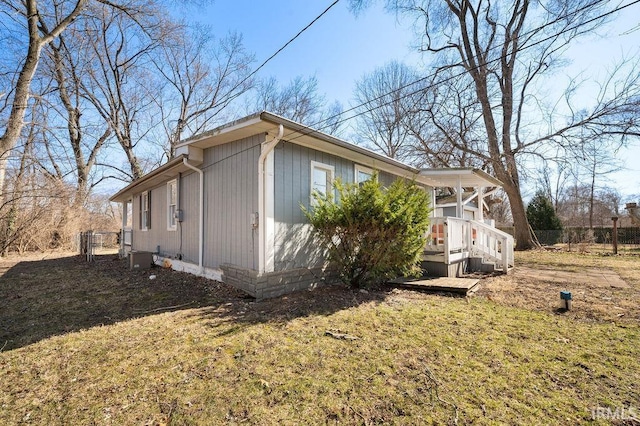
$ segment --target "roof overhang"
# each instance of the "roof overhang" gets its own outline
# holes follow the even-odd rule
[[[131,183],[117,193],[110,197],[110,201],[115,202],[124,202],[128,201],[136,194],[150,189],[178,175],[179,173],[190,170],[187,166],[184,165],[183,159],[188,157],[185,155],[180,155],[158,168],[145,175],[139,179]]]
[[[473,168],[445,168],[441,169],[424,169],[420,170],[420,175],[438,182],[437,187],[457,187],[459,181],[462,188],[466,188],[473,187],[473,188],[484,187],[502,187],[503,185],[501,181],[479,169]]]
[[[278,132],[279,125],[284,126],[284,134],[282,140],[347,159],[368,167],[413,179],[422,184],[430,186],[438,185],[436,181],[427,176],[422,176],[419,169],[364,148],[269,112],[263,111],[238,120],[188,139],[178,145],[177,149],[187,146],[192,146],[204,149],[254,135],[263,133],[270,137],[274,137]]]
[[[459,181],[462,187],[502,187],[501,182],[480,169],[466,168],[419,169],[364,148],[269,112],[264,111],[240,119],[187,139],[176,146],[176,151],[182,154],[130,184],[111,197],[110,201],[123,202],[130,200],[134,195],[159,185],[183,172],[190,170],[182,161],[186,158],[202,163],[202,150],[259,134],[264,134],[266,139],[276,137],[281,124],[285,130],[282,140],[347,159],[370,168],[415,180],[419,184],[434,187],[457,187]]]

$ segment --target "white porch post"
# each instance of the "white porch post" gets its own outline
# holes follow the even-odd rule
[[[457,178],[456,199],[457,203],[456,208],[456,217],[459,218],[463,219],[464,218],[462,201],[462,189],[461,178],[459,175]]]
[[[484,187],[478,187],[477,190],[478,215],[477,220],[480,222],[484,222],[484,209],[483,207]]]
[[[436,196],[436,192],[435,187],[431,187],[431,192],[430,196],[431,200],[431,209],[432,207],[431,217],[436,217],[437,215],[436,209],[437,207]]]

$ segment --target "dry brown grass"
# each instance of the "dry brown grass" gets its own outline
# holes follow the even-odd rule
[[[559,292],[563,290],[570,291],[574,297],[572,310],[561,314],[570,318],[595,321],[604,321],[640,324],[640,256],[630,254],[613,256],[608,253],[588,252],[582,253],[570,252],[529,251],[516,253],[516,267],[508,276],[498,276],[485,280],[479,294],[499,303],[520,308],[540,310],[551,313],[558,313],[559,301]],[[558,280],[536,279],[534,270],[573,272]],[[616,274],[624,280],[627,286],[611,286],[593,277],[599,275]]]
[[[393,290],[382,290],[363,293],[334,286],[256,303],[225,286],[167,270],[154,269],[157,279],[149,282],[148,273],[127,271],[123,262],[108,258],[91,266],[74,257],[4,265],[0,286],[0,296],[9,309],[0,313],[0,325],[8,344],[0,355],[0,424],[173,424],[454,424],[575,424],[591,422],[592,407],[639,407],[640,326],[568,317],[549,312],[507,306],[479,297],[468,299]],[[337,340],[324,333],[336,329],[357,337],[357,341]]]

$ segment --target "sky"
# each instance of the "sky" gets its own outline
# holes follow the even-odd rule
[[[416,47],[416,37],[410,21],[385,12],[379,2],[355,17],[348,9],[348,0],[342,0],[258,72],[258,77],[275,77],[283,85],[297,76],[316,76],[320,92],[330,101],[338,100],[347,108],[353,104],[352,97],[355,82],[365,74],[393,60],[401,61],[413,66],[422,66],[425,59]],[[216,0],[197,9],[183,10],[190,19],[211,26],[215,35],[221,37],[231,30],[243,34],[245,47],[256,54],[255,67],[274,53],[331,4],[333,0]],[[589,37],[566,52],[571,64],[556,77],[560,83],[569,76],[582,72],[586,76],[602,77],[614,62],[622,57],[640,53],[640,4],[636,4],[615,18],[602,37]],[[640,142],[635,141],[631,147],[622,149],[617,153],[624,163],[624,170],[609,176],[609,181],[603,183],[619,190],[623,195],[623,201],[639,201],[640,195]],[[527,188],[527,195],[531,195],[535,188]]]

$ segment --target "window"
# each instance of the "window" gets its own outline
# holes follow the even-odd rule
[[[311,163],[311,194],[316,193],[324,195],[327,194],[331,195],[332,186],[334,171],[334,166],[329,165],[313,161]]]
[[[373,169],[372,169],[356,164],[355,167],[355,183],[360,184],[372,178],[372,177],[374,173]]]
[[[173,180],[167,183],[167,230],[172,231],[176,230],[177,226],[176,218],[177,204],[177,180]]]
[[[147,230],[151,228],[151,192],[143,192],[140,197],[140,229]]]

